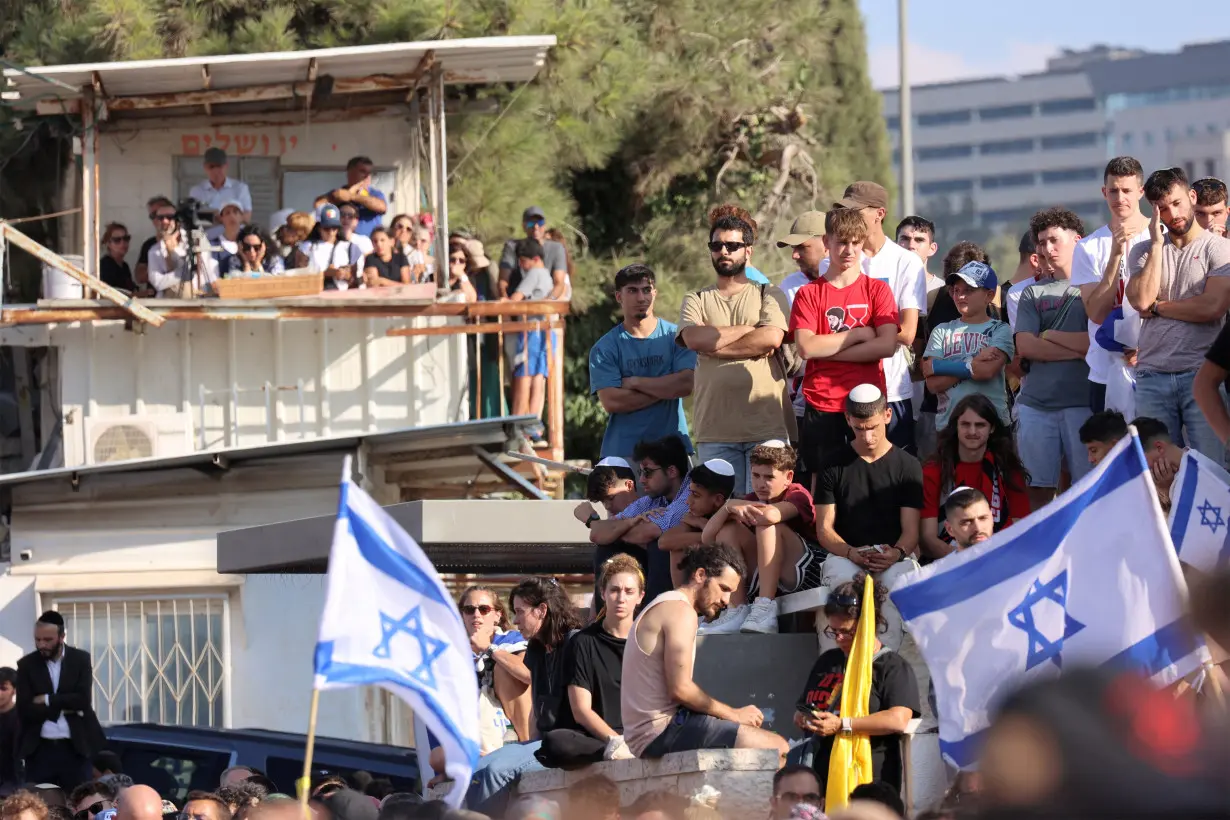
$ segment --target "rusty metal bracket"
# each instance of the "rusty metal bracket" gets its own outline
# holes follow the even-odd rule
[[[88,274],[70,263],[61,256],[33,240],[6,222],[0,221],[0,234],[10,243],[30,253],[40,260],[65,273],[80,282],[85,287],[96,292],[102,297],[112,302],[129,313],[135,318],[160,328],[165,321],[163,317],[150,310],[133,297]]]

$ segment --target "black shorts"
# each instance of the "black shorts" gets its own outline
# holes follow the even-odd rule
[[[726,749],[735,747],[739,724],[707,715],[693,712],[681,706],[668,725],[642,752],[640,758],[659,758],[669,753],[708,749]]]
[[[800,429],[800,442],[799,451],[804,465],[809,473],[818,474],[826,464],[826,457],[830,452],[853,440],[853,432],[848,425],[844,412],[821,412],[808,405]]]

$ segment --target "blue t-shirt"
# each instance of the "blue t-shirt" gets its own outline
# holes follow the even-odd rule
[[[698,354],[674,343],[679,328],[674,324],[658,317],[656,329],[645,339],[633,337],[621,323],[598,340],[590,350],[589,360],[591,394],[602,389],[622,386],[623,379],[629,377],[660,377],[674,374],[684,370],[695,370]],[[612,414],[608,421],[601,449],[602,456],[629,456],[638,442],[647,439],[659,439],[675,431],[681,436],[690,454],[692,450],[681,398],[659,401],[637,411]]]
[[[771,284],[768,278],[756,268],[748,264],[745,269],[745,274],[748,281],[753,283],[766,285]]]
[[[369,236],[374,229],[382,225],[383,215],[357,204],[359,220],[356,229],[357,234]],[[368,195],[387,204],[387,199],[384,193],[374,188],[367,189]]]

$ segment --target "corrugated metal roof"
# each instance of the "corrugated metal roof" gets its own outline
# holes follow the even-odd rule
[[[178,456],[145,458],[0,475],[0,487],[9,487],[51,480],[107,474],[140,472],[238,463],[271,458],[349,450],[365,444],[375,447],[410,444],[421,445],[409,449],[427,449],[446,439],[450,445],[464,445],[469,442],[476,443],[505,431],[505,427],[522,428],[537,422],[534,417],[506,417],[353,435],[314,438],[305,440],[200,452]]]
[[[79,89],[91,85],[96,71],[108,96],[135,96],[203,90],[203,69],[208,68],[210,90],[242,88],[256,84],[274,84],[307,81],[310,62],[315,59],[317,76],[330,75],[338,79],[411,73],[428,51],[434,51],[436,64],[443,69],[446,84],[484,84],[532,80],[544,63],[547,52],[556,42],[555,36],[509,36],[371,45],[300,51],[226,55],[39,67],[29,67],[27,71],[4,69],[8,90],[20,93],[18,105],[31,104],[38,97],[56,96],[67,99],[80,96],[56,83]]]

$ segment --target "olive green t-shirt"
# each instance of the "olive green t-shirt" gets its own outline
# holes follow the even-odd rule
[[[786,380],[774,353],[754,359],[724,359],[698,352],[693,392],[694,442],[759,442],[771,439],[790,439],[793,435],[793,412],[786,394]],[[779,328],[784,332],[788,330],[788,303],[784,294],[775,286],[750,283],[729,297],[723,296],[715,285],[686,295],[682,304],[677,343],[683,345],[683,330],[695,326],[727,327],[741,325]]]

